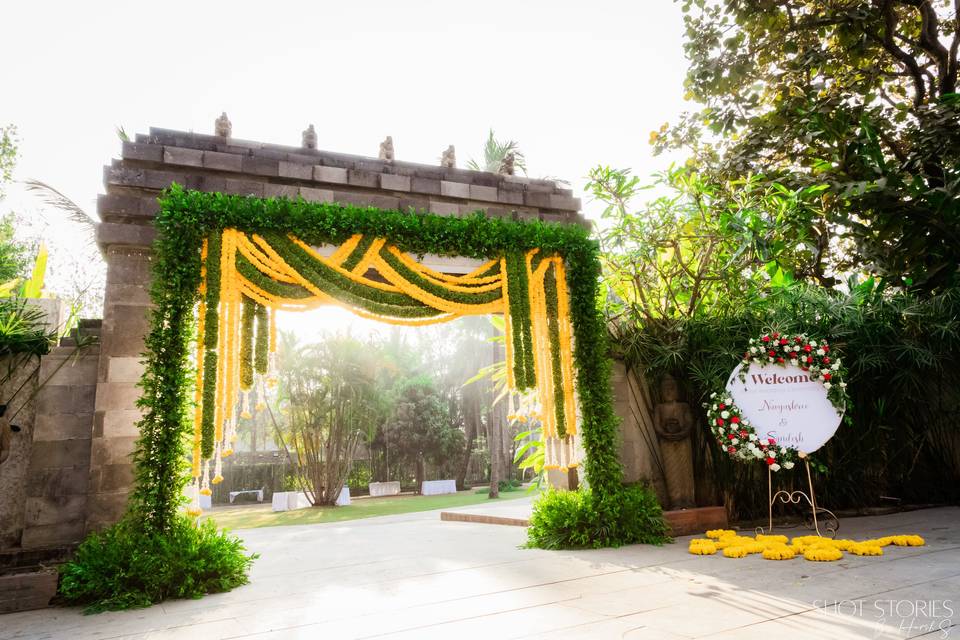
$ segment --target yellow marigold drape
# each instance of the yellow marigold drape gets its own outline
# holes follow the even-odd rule
[[[397,325],[418,326],[449,321],[465,315],[504,314],[508,385],[513,391],[536,388],[538,404],[536,417],[542,425],[547,468],[566,468],[578,465],[577,416],[569,302],[563,258],[533,249],[512,260],[498,255],[466,275],[451,275],[431,269],[383,239],[354,235],[327,257],[297,238],[283,234],[254,234],[226,228],[217,238],[204,244],[196,361],[198,366],[192,470],[197,494],[210,494],[209,484],[221,481],[221,459],[231,455],[236,436],[238,403],[244,416],[249,415],[249,393],[275,384],[276,311],[300,311],[331,304],[345,308],[361,317]],[[250,383],[253,340],[262,341],[269,363]],[[218,322],[212,322],[216,336],[206,336],[205,316],[209,309],[217,309]],[[263,321],[253,330],[251,320],[261,308]],[[531,372],[519,381],[514,371]],[[204,372],[215,372],[215,379],[205,379]],[[207,282],[210,273],[219,281]],[[209,266],[216,259],[218,270]]]

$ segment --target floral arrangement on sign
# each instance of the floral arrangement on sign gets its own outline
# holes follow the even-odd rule
[[[741,381],[746,379],[747,370],[751,364],[785,367],[789,364],[798,366],[810,379],[822,383],[834,408],[842,411],[849,403],[845,380],[846,372],[839,358],[832,351],[827,341],[812,339],[804,334],[790,335],[771,332],[750,340],[741,362],[739,377]],[[709,402],[704,404],[710,429],[719,446],[736,460],[744,462],[763,461],[772,472],[792,468],[803,455],[794,448],[779,444],[775,438],[759,436],[750,420],[744,417],[728,392],[723,388],[711,393]]]

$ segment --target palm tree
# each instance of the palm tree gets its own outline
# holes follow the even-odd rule
[[[472,159],[468,161],[467,165],[470,170],[498,173],[505,158],[511,152],[514,157],[514,167],[526,173],[526,167],[524,155],[519,149],[519,145],[515,140],[500,141],[496,139],[494,131],[490,129],[484,148],[484,159],[482,165]]]
[[[89,212],[63,193],[47,183],[34,179],[28,179],[23,181],[28,191],[36,192],[43,202],[65,213],[70,221],[77,223],[89,237],[92,243],[95,236],[96,227],[100,220],[96,213]]]

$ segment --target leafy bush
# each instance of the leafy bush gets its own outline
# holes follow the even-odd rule
[[[184,515],[174,518],[170,532],[163,534],[150,533],[126,519],[100,533],[89,536],[79,547],[72,561],[62,566],[59,594],[67,603],[86,606],[87,613],[149,606],[168,598],[198,598],[208,593],[223,592],[247,583],[247,572],[257,554],[245,555],[243,543],[237,538],[219,531],[211,520],[198,525]]]
[[[871,279],[860,283],[851,280],[849,294],[799,284],[779,289],[732,312],[699,316],[691,319],[621,327],[617,344],[628,365],[654,381],[667,372],[686,381],[690,403],[697,408],[710,389],[725,382],[750,338],[764,331],[801,332],[827,337],[849,371],[847,381],[852,403],[838,432],[816,455],[827,471],[814,479],[818,501],[830,508],[859,508],[881,504],[885,495],[907,502],[955,502],[960,499],[960,431],[955,418],[960,408],[960,290],[924,298],[903,292],[890,292]],[[694,464],[723,495],[704,497],[712,501],[723,499],[736,517],[747,518],[767,515],[766,467],[737,464],[714,445],[703,420],[694,451]],[[800,488],[807,483],[803,465],[778,473],[778,484]]]
[[[549,490],[536,501],[528,530],[527,546],[546,549],[567,549],[613,547],[638,543],[659,545],[669,541],[669,529],[662,515],[662,509],[652,491],[643,485],[626,486],[613,495],[601,496],[584,488],[574,491]]]

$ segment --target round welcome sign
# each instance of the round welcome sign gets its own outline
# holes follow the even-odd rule
[[[759,438],[772,438],[781,446],[795,449],[804,454],[812,453],[824,445],[835,433],[842,419],[842,414],[834,407],[822,382],[796,364],[785,364],[779,365],[740,364],[732,373],[726,386],[727,391],[739,408],[742,415],[752,423]]]
[[[725,387],[711,393],[704,405],[710,430],[718,445],[735,460],[743,462],[764,461],[771,471],[793,468],[798,459],[819,449],[833,436],[839,426],[848,398],[846,391],[845,370],[827,341],[812,339],[804,335],[790,335],[773,332],[751,339],[748,347]]]

